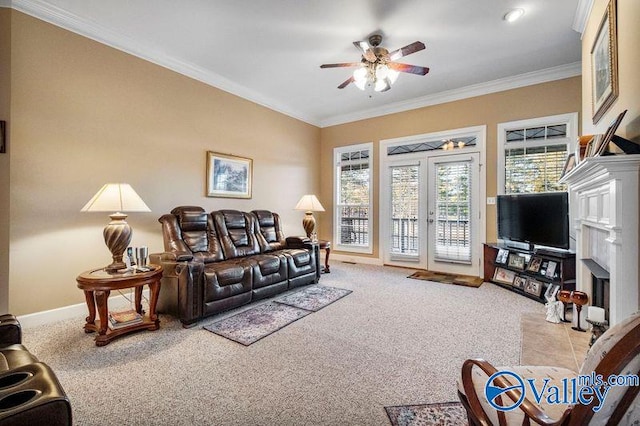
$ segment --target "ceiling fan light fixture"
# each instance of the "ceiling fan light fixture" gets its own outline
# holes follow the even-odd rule
[[[375,80],[374,90],[377,92],[382,92],[390,89],[391,85],[388,78],[379,78]]]
[[[523,16],[525,12],[525,10],[521,8],[517,8],[508,12],[504,15],[503,19],[508,22],[513,22],[517,20]]]
[[[371,35],[368,42],[362,41],[352,42],[361,53],[361,62],[350,62],[323,64],[319,68],[331,68],[354,67],[355,69],[350,77],[337,87],[343,89],[352,83],[361,90],[372,88],[378,92],[384,92],[389,90],[399,77],[400,72],[425,76],[429,72],[429,68],[425,67],[394,62],[398,59],[425,49],[424,43],[417,41],[401,48],[390,52],[385,48],[380,46],[382,35]]]
[[[400,72],[397,71],[392,69],[389,69],[388,76],[388,78],[391,84],[394,84],[397,80],[400,73]]]
[[[387,78],[389,73],[389,69],[387,65],[381,64],[376,67],[376,78],[379,79],[383,79]]]
[[[361,81],[365,81],[366,83],[367,75],[367,69],[363,66],[362,66],[358,68],[353,72],[353,76],[356,82]]]

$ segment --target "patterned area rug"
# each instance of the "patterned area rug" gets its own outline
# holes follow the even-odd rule
[[[282,328],[303,317],[313,312],[277,303],[270,302],[242,312],[213,323],[203,326],[206,330],[242,344],[248,346]]]
[[[390,421],[393,426],[459,426],[464,426],[468,425],[466,413],[460,402],[449,402],[447,403],[442,403],[418,405],[400,406],[385,407],[388,416]]]
[[[275,300],[275,302],[286,305],[315,312],[351,293],[353,291],[334,287],[313,285],[291,294],[287,295]]]
[[[481,286],[483,282],[483,278],[464,275],[457,275],[428,271],[417,271],[408,277],[408,278],[432,281],[443,283],[467,286],[476,288]]]
[[[281,329],[295,321],[303,317],[319,310],[351,293],[352,291],[333,287],[313,285],[291,294],[282,297],[274,301],[260,305],[237,314],[204,326],[204,329],[247,346]]]

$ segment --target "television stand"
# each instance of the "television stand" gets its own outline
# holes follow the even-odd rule
[[[528,250],[521,247],[513,247],[504,244],[484,243],[484,281],[490,282],[542,303],[546,302],[544,294],[552,286],[557,286],[561,290],[575,290],[576,284],[576,269],[575,252],[546,249]]]

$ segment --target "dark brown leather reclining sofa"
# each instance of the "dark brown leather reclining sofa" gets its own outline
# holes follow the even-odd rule
[[[162,224],[165,253],[151,254],[151,262],[164,265],[163,275],[157,311],[176,315],[185,327],[191,326],[200,319],[261,299],[270,297],[292,288],[318,282],[320,269],[317,245],[305,237],[284,237],[278,214],[262,210],[247,212],[232,210],[223,210],[206,213],[201,207],[181,206],[162,216],[158,221]]]
[[[54,425],[72,425],[72,413],[70,403],[55,374],[46,364],[42,363],[21,344],[22,332],[19,322],[12,314],[0,315],[0,426],[19,425],[36,425],[41,424]]]

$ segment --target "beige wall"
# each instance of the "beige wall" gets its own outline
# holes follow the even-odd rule
[[[151,208],[152,213],[131,213],[128,220],[134,231],[132,246],[148,245],[151,252],[163,250],[158,217],[178,205],[200,205],[209,211],[226,208],[249,210],[257,208],[270,209],[281,213],[287,234],[300,236],[302,213],[292,210],[300,196],[319,189],[319,129],[168,70],[13,10],[11,14],[11,150],[10,265],[9,307],[13,314],[26,314],[82,302],[84,298],[75,283],[75,277],[84,270],[109,264],[110,256],[102,238],[102,230],[109,220],[106,213],[81,213],[80,209],[105,182],[129,182]],[[253,198],[249,201],[205,197],[205,154],[207,150],[250,157],[254,160]],[[2,11],[0,28],[4,28],[8,11]],[[0,35],[0,52],[4,43],[3,31]]]
[[[640,142],[640,37],[640,1],[634,0],[617,0],[618,69],[619,87],[619,96],[604,116],[594,125],[592,119],[592,85],[590,63],[590,54],[601,20],[605,13],[609,0],[596,0],[594,4],[585,29],[582,40],[582,69],[583,75],[582,92],[583,124],[584,134],[592,134],[603,133],[615,117],[624,110],[628,110],[621,125],[616,133],[624,137]]]
[[[9,151],[4,154],[0,154],[0,313],[8,312],[9,266],[9,209],[10,195],[9,180],[10,168]],[[0,121],[5,121],[10,124],[10,63],[11,24],[10,20],[11,14],[10,9],[0,8]]]
[[[374,248],[373,257],[380,257],[378,235],[379,191],[379,141],[387,139],[481,125],[487,125],[487,196],[496,196],[497,132],[497,123],[579,111],[581,107],[581,77],[567,79],[496,93],[433,106],[321,129],[321,168],[324,172],[321,181],[321,201],[326,209],[330,212],[332,207],[333,174],[328,171],[332,170],[333,148],[348,145],[365,142],[374,142],[373,170],[374,204],[373,223],[374,231]],[[494,205],[488,205],[487,210],[487,241],[496,241],[496,214]],[[321,238],[331,239],[332,221],[331,213],[322,213],[320,233]]]
[[[326,128],[319,129],[20,13],[0,8],[0,119],[8,120],[11,133],[8,154],[0,155],[0,203],[5,214],[0,215],[0,310],[23,314],[82,302],[82,295],[75,285],[75,275],[88,268],[107,264],[109,255],[100,234],[108,215],[82,213],[78,211],[103,183],[120,180],[132,184],[154,212],[131,214],[129,220],[134,229],[133,245],[148,244],[153,252],[163,249],[157,217],[179,204],[198,204],[209,210],[224,208],[267,208],[281,212],[289,235],[302,233],[301,214],[290,209],[304,192],[318,192],[327,212],[317,214],[322,238],[332,239],[332,151],[334,147],[374,141],[374,257],[378,257],[378,154],[379,140],[478,125],[487,125],[487,197],[496,195],[496,125],[502,122],[581,110],[582,134],[602,132],[622,109],[630,109],[618,133],[634,140],[640,140],[640,79],[636,78],[640,63],[640,30],[635,23],[640,17],[640,1],[618,0],[618,29],[620,97],[597,125],[592,125],[589,57],[593,39],[608,0],[596,0],[583,37],[583,79],[577,77]],[[211,150],[254,158],[254,196],[252,200],[234,200],[204,197],[205,151]],[[495,239],[495,206],[487,206],[487,240]]]

